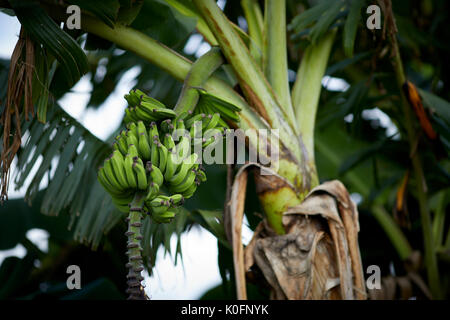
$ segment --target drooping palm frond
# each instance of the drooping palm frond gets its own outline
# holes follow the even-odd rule
[[[97,138],[68,114],[55,102],[49,109],[47,116],[48,122],[43,124],[35,120],[26,124],[27,138],[18,156],[17,169],[14,179],[16,189],[21,188],[26,181],[30,181],[25,194],[25,200],[31,203],[38,192],[41,183],[47,176],[48,185],[41,208],[41,212],[48,215],[57,215],[66,208],[71,216],[70,226],[75,225],[75,238],[86,243],[91,243],[94,248],[98,246],[103,232],[107,232],[120,218],[121,214],[115,209],[108,196],[99,185],[96,178],[96,168],[110,151],[109,145]]]

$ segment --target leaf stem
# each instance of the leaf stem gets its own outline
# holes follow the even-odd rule
[[[263,25],[264,25],[262,13],[257,0],[242,0],[241,4],[248,26],[248,30],[249,36],[252,40],[250,44],[250,53],[260,66],[261,62],[262,55],[261,51],[263,47]]]
[[[401,230],[396,224],[389,214],[382,206],[378,205],[372,205],[372,211],[374,216],[385,232],[391,241],[397,252],[402,260],[406,260],[412,254],[412,249],[408,241]]]
[[[300,148],[297,139],[292,138],[296,136],[292,124],[293,119],[288,119],[276,99],[273,90],[268,83],[259,67],[251,56],[247,48],[229,21],[214,0],[192,0],[198,9],[214,34],[221,47],[223,53],[232,66],[238,77],[239,83],[247,99],[262,117],[267,120],[272,129],[280,129],[280,141],[287,147],[298,161],[300,158]]]
[[[314,131],[316,115],[322,86],[322,79],[324,75],[330,54],[332,45],[334,41],[336,29],[323,36],[316,44],[310,44],[305,51],[297,73],[297,77],[292,90],[292,101],[297,121],[305,146],[310,161],[314,164]]]
[[[291,98],[288,77],[287,49],[286,38],[286,5],[285,0],[266,0],[265,3],[263,52],[263,64],[264,72],[277,97],[281,107],[284,111],[289,119],[295,119]],[[299,132],[297,122],[293,121],[292,123],[294,131],[298,134]]]

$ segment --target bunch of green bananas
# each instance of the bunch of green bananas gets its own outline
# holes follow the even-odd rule
[[[136,88],[124,97],[129,104],[125,112],[126,130],[121,131],[116,137],[113,146],[113,152],[105,161],[98,173],[98,179],[107,192],[111,195],[113,202],[120,211],[128,212],[130,204],[137,192],[145,194],[144,210],[150,214],[154,221],[164,223],[172,221],[177,211],[177,207],[183,203],[184,199],[192,197],[200,183],[206,181],[205,172],[198,162],[198,155],[192,151],[198,142],[204,148],[217,141],[218,136],[222,135],[227,125],[218,112],[208,114],[190,111],[184,114],[177,116],[175,112]],[[174,140],[174,133],[181,128],[190,134],[180,136],[177,144]],[[211,111],[213,104],[208,100],[203,100],[202,108],[206,111]],[[226,113],[235,115],[236,110],[230,111],[226,105]],[[202,136],[199,132],[205,132],[208,136]]]
[[[157,100],[150,97],[138,89],[134,89],[124,96],[128,103],[128,107],[124,110],[126,114],[124,119],[125,123],[134,122],[141,120],[147,122],[158,121],[170,118],[174,118],[176,114],[173,110],[168,108],[162,103]]]

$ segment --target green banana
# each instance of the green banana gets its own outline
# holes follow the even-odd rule
[[[164,174],[164,178],[167,180],[169,180],[173,175],[177,169],[177,165],[175,163],[174,158],[175,156],[172,150],[173,149],[168,149],[167,160]]]
[[[136,122],[132,122],[127,125],[127,131],[128,131],[132,133],[137,137],[138,133]]]
[[[150,160],[151,158],[151,148],[150,144],[148,140],[148,137],[146,133],[140,133],[139,138],[138,145],[138,149],[139,153],[144,160]]]
[[[133,157],[131,154],[127,154],[125,157],[124,163],[124,167],[126,175],[127,180],[130,187],[135,189],[136,187],[137,189],[137,182],[136,177],[134,173],[133,166],[134,160],[133,162]]]
[[[145,201],[149,201],[153,200],[157,195],[158,197],[159,191],[159,186],[157,183],[153,182],[151,182],[148,187],[147,195],[146,196]]]
[[[151,157],[150,159],[152,163],[156,166],[159,166],[159,154],[158,143],[157,141],[153,141],[151,145]]]
[[[171,185],[177,185],[181,183],[183,181],[187,174],[190,169],[195,165],[198,158],[198,156],[196,153],[192,153],[188,158],[184,159],[182,163],[179,167],[179,169],[176,173],[176,174],[171,177],[168,181]]]
[[[113,187],[117,190],[122,190],[124,189],[118,181],[115,175],[112,165],[111,161],[109,158],[104,161],[104,165],[105,175],[108,180]]]
[[[196,173],[195,171],[191,169],[188,173],[185,178],[180,184],[176,185],[171,185],[170,188],[171,191],[177,193],[182,193],[188,189],[195,181],[196,177]]]
[[[202,170],[198,170],[197,173],[197,180],[198,178],[201,182],[205,182],[207,180],[206,173]]]
[[[168,152],[167,148],[163,145],[164,144],[158,143],[159,157],[159,167],[162,173],[164,173],[166,169],[167,158],[168,156]]]
[[[122,134],[123,131],[121,131],[121,133],[115,138],[116,140],[116,144],[118,145],[119,151],[123,154],[121,155],[125,156],[127,152],[127,143]]]
[[[184,197],[180,194],[175,194],[169,197],[169,201],[172,205],[176,205],[180,204],[179,205],[183,204]]]
[[[122,193],[116,189],[109,181],[106,176],[106,174],[104,168],[105,167],[100,167],[98,171],[98,175],[97,176],[100,183],[104,188],[110,195],[119,195]]]
[[[140,99],[138,95],[137,96],[136,91],[131,90],[129,94],[125,94],[125,96],[124,97],[130,106],[135,106],[139,104],[140,103]]]
[[[127,140],[126,140],[128,145],[133,145],[137,146],[138,144],[138,139],[137,135],[133,132],[129,130],[127,132]]]
[[[151,216],[154,221],[158,223],[168,223],[172,222],[176,214],[176,213],[175,209],[171,208],[172,209],[167,209],[167,210],[161,213],[155,214],[154,212]]]
[[[175,143],[171,134],[167,133],[166,133],[164,137],[164,141],[163,142],[167,149],[173,149],[175,147]]]
[[[207,126],[203,129],[207,130],[216,128],[220,119],[220,114],[218,113],[216,113],[213,115],[212,116],[207,124]]]
[[[160,127],[161,125],[161,130],[166,133],[171,133],[175,128],[174,124],[172,124],[172,120],[171,119],[167,119],[163,121],[162,120]]]
[[[147,162],[146,165],[146,172],[149,173],[150,181],[156,183],[160,188],[164,181],[164,178],[162,173],[160,169],[156,166],[151,163],[152,162]]]
[[[140,190],[146,190],[147,188],[147,178],[146,173],[144,167],[139,163],[140,162],[133,159],[134,161],[132,167],[134,172],[135,172],[137,179],[137,185]]]
[[[143,120],[147,122],[151,122],[159,119],[153,115],[155,114],[151,114],[145,111],[145,110],[138,106],[136,109],[135,114],[138,119]]]
[[[130,154],[132,158],[140,156],[139,155],[138,150],[135,144],[129,144],[128,147],[128,154]]]
[[[122,155],[119,150],[114,150],[110,160],[117,180],[122,187],[124,189],[129,188],[129,186],[126,177],[124,166],[124,160]]]
[[[191,128],[195,122],[202,122],[203,124],[204,118],[207,116],[203,113],[199,114],[197,114],[191,117],[186,120],[185,119],[185,124],[186,128]]]
[[[198,186],[196,183],[193,183],[191,186],[182,193],[183,197],[186,199],[190,198],[195,192]]]

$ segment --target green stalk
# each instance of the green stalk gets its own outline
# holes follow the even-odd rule
[[[127,267],[129,271],[127,275],[127,283],[128,287],[127,292],[129,294],[128,300],[143,300],[147,299],[141,283],[143,279],[141,273],[144,269],[142,261],[142,251],[141,242],[142,238],[141,227],[142,225],[141,220],[145,197],[145,194],[137,193],[130,205],[130,210],[127,218],[128,224],[128,231],[124,234],[128,237],[127,246],[127,252],[126,252],[128,259]]]
[[[249,36],[251,40],[250,47],[250,53],[253,58],[257,61],[258,65],[261,65],[262,54],[261,51],[263,47],[263,18],[262,13],[257,0],[242,0],[241,4],[247,23]]]
[[[285,0],[265,0],[264,40],[263,47],[263,66],[264,72],[277,97],[281,107],[289,119],[295,119],[291,98],[288,77],[287,49],[286,38],[286,5]],[[297,136],[299,132],[297,122],[293,121],[293,128]]]
[[[412,254],[412,249],[409,243],[403,233],[399,228],[395,222],[382,206],[378,205],[373,205],[371,209],[372,213],[387,235],[402,260],[406,260]]]
[[[297,73],[297,77],[292,90],[292,99],[295,113],[307,154],[310,165],[315,167],[314,154],[314,129],[316,116],[322,85],[322,79],[324,75],[330,54],[331,49],[336,33],[335,29],[323,37],[315,44],[310,44],[304,54]]]
[[[210,51],[200,57],[192,66],[190,71],[186,77],[182,90],[174,110],[179,115],[188,111],[192,111],[198,102],[199,96],[198,90],[194,87],[201,87],[208,78],[222,65],[224,61],[219,48],[214,46]]]
[[[195,0],[193,1],[214,34],[221,47],[223,53],[232,66],[238,77],[239,83],[247,99],[263,118],[267,120],[272,128],[280,130],[280,140],[290,151],[293,155],[298,162],[300,158],[300,151],[297,139],[293,139],[296,135],[292,128],[292,119],[286,119],[284,112],[280,107],[276,99],[272,89],[260,69],[252,58],[247,48],[226,17],[217,5],[214,0]]]
[[[410,152],[414,172],[416,180],[417,194],[421,219],[422,230],[424,239],[425,263],[427,271],[429,286],[434,298],[439,299],[441,295],[440,296],[439,274],[435,249],[433,238],[430,214],[427,205],[427,195],[425,189],[425,178],[422,167],[420,158],[418,153],[415,149],[417,138],[415,132],[413,120],[409,104],[403,92],[402,87],[406,80],[397,41],[394,34],[389,33],[389,40],[392,52],[392,62],[401,98],[401,105],[405,120],[405,125],[410,148]]]
[[[448,194],[447,190],[444,190],[439,193],[438,198],[438,204],[435,213],[433,221],[433,227],[434,243],[436,248],[440,248],[443,244],[444,233],[445,221],[445,207],[447,200]]]
[[[177,0],[165,0],[169,5],[185,16],[192,17],[197,19],[197,28],[198,32],[202,35],[211,46],[216,46],[218,45],[217,41],[207,25],[203,18],[199,16],[197,12],[192,8],[185,2]]]

